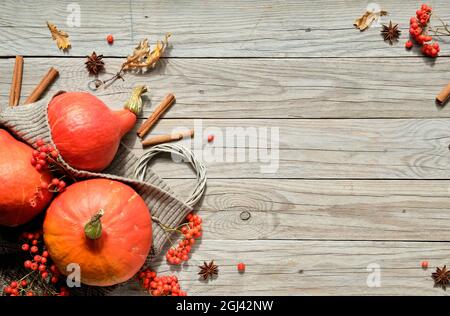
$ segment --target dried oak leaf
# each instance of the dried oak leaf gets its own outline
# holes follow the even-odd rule
[[[164,52],[168,45],[168,40],[171,35],[170,33],[167,33],[163,41],[157,41],[155,48],[151,52],[147,39],[142,40],[134,49],[133,53],[127,57],[126,61],[122,65],[123,70],[137,69],[154,67]]]
[[[382,16],[387,15],[387,11],[380,10],[382,11],[367,11],[360,17],[355,20],[354,25],[361,31],[363,31],[369,27],[370,27],[373,22],[378,19]]]
[[[53,41],[54,40],[55,40],[58,48],[64,50],[65,50],[72,46],[69,40],[69,35],[65,32],[60,30],[53,24],[47,21],[47,25],[51,33]]]

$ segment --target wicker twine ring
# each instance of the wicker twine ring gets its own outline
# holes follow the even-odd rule
[[[191,195],[185,203],[190,207],[194,207],[201,198],[205,190],[207,178],[206,175],[206,169],[203,164],[196,159],[192,151],[182,146],[171,144],[161,144],[152,147],[141,156],[136,167],[134,174],[136,179],[143,181],[151,160],[157,155],[161,153],[169,153],[177,156],[181,158],[186,162],[189,162],[196,173],[197,183]]]

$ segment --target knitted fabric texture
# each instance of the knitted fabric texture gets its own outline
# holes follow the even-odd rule
[[[143,181],[136,180],[133,175],[139,159],[122,143],[111,165],[101,173],[95,173],[74,169],[61,159],[62,166],[74,177],[78,179],[103,178],[120,181],[133,187],[148,205],[153,219],[153,245],[148,261],[160,252],[169,236],[156,222],[158,221],[168,227],[177,227],[193,209],[178,199],[170,188],[159,176],[149,169]],[[6,128],[19,139],[34,147],[37,139],[42,139],[47,143],[54,145],[51,136],[47,115],[47,107],[50,99],[48,98],[32,104],[5,109],[0,114],[0,126]],[[0,255],[6,256],[18,248],[17,241],[14,242],[5,237],[4,233],[0,231]],[[0,284],[5,275],[0,266]]]

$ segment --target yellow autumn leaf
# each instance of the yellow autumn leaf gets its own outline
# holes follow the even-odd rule
[[[386,11],[380,10],[382,11],[367,11],[360,17],[355,20],[354,24],[359,30],[363,31],[369,27],[371,26],[371,24],[381,16],[387,15]]]
[[[58,48],[64,50],[68,49],[71,45],[71,44],[69,40],[69,35],[65,32],[60,30],[53,24],[47,21],[47,25],[51,33],[53,41],[54,40],[55,40]]]

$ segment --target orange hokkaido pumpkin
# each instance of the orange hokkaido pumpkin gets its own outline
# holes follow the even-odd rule
[[[53,142],[64,160],[73,167],[78,169],[96,172],[102,171],[111,163],[119,147],[121,138],[132,129],[136,122],[137,116],[142,107],[142,101],[140,97],[147,89],[142,86],[138,86],[133,91],[132,97],[123,110],[111,111],[107,105],[95,96],[86,92],[65,92],[54,97],[48,105],[48,116]]]
[[[4,130],[0,128],[0,181],[1,185],[0,196],[0,225],[9,226],[15,226],[23,224],[29,221],[45,209],[53,195],[47,190],[40,190],[41,181],[51,182],[51,175],[47,172],[38,172],[31,164],[33,149],[29,146],[17,140]]]
[[[152,223],[149,210],[143,199],[130,187],[120,182],[103,179],[93,179],[75,183],[70,186],[52,202],[47,212],[43,227],[44,233],[44,240],[51,257],[60,271],[65,274],[67,265],[75,263],[79,265],[81,274],[80,279],[83,284],[102,286],[107,286],[116,284],[126,281],[135,275],[144,263],[149,252],[152,242]]]

